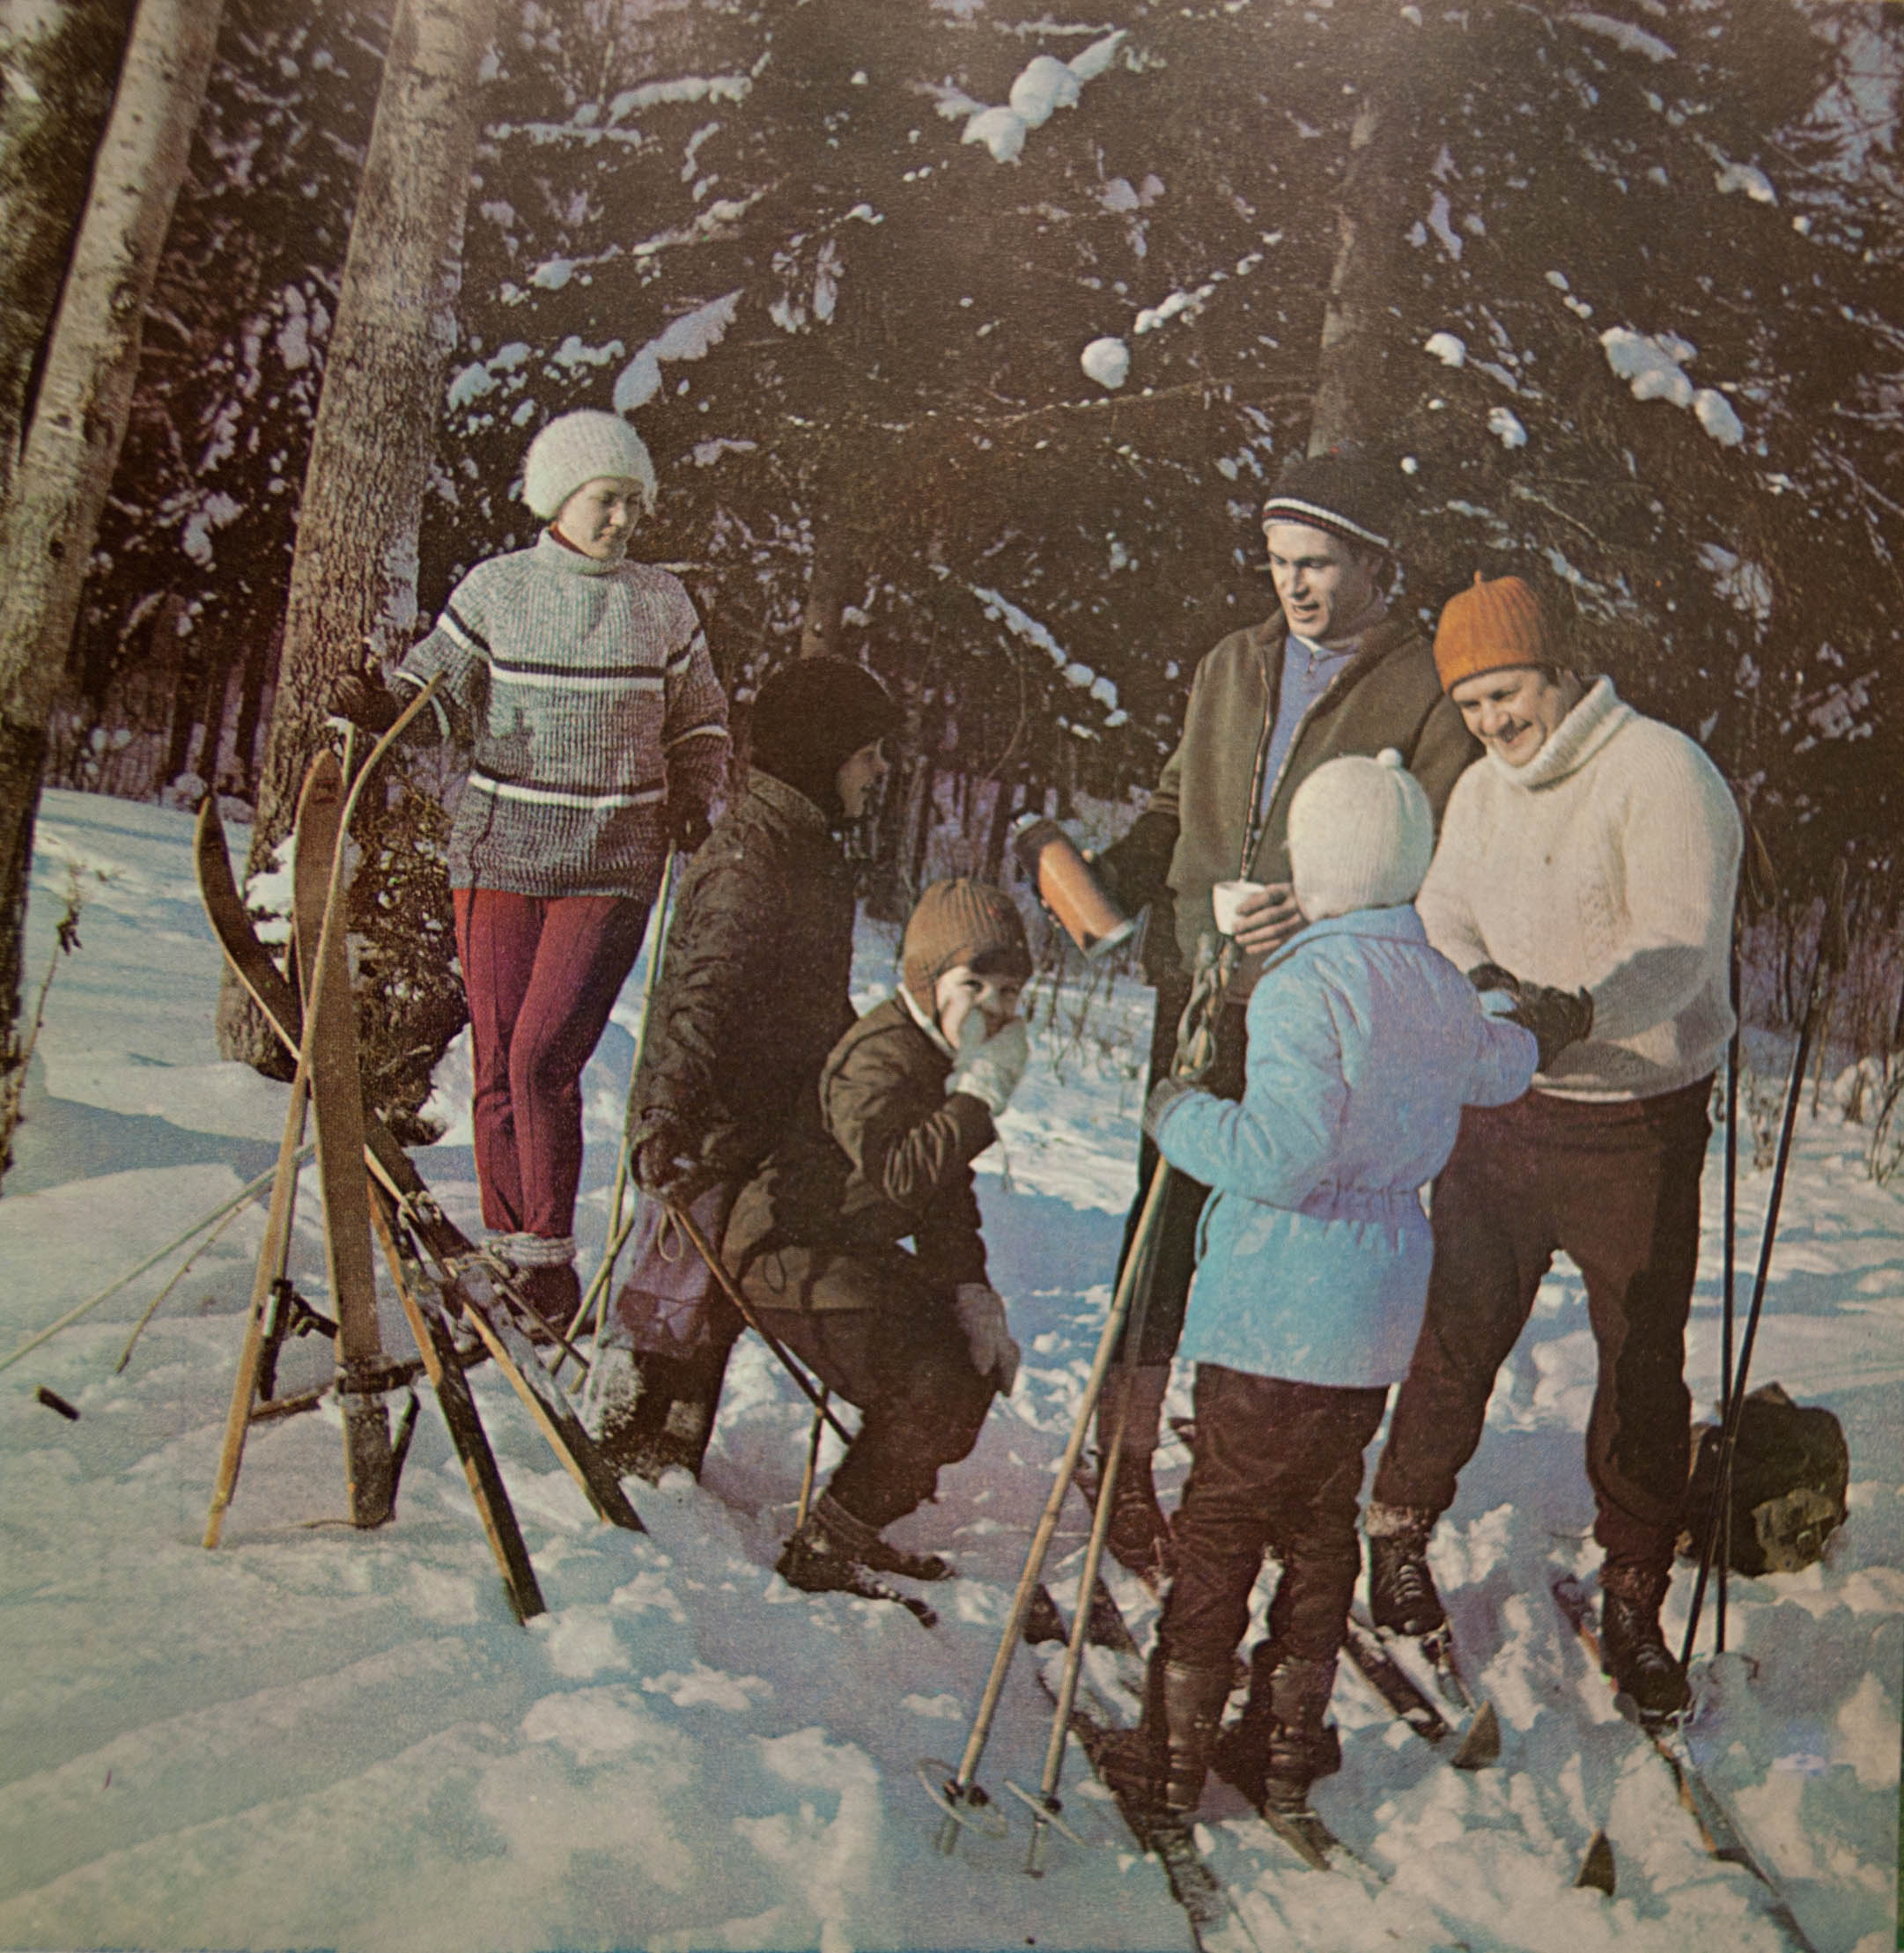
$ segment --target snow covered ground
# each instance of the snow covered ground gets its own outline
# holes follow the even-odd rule
[[[1066,1808],[1096,1848],[1056,1841],[1042,1881],[1022,1876],[1024,1826],[941,1857],[916,1759],[956,1758],[1094,1344],[1134,1158],[1137,1088],[1116,1033],[1139,1031],[1148,995],[1127,983],[1097,1003],[1061,1069],[1035,1066],[981,1182],[994,1269],[1027,1355],[1014,1399],[996,1408],[976,1454],[899,1537],[956,1554],[933,1632],[893,1606],[790,1591],[770,1571],[799,1488],[806,1410],[751,1338],[738,1352],[705,1485],[633,1486],[649,1537],[599,1526],[491,1367],[471,1375],[551,1610],[525,1629],[510,1614],[436,1408],[425,1401],[394,1524],[368,1535],[344,1527],[339,1430],[324,1411],[255,1430],[220,1550],[198,1545],[262,1214],[255,1205],[193,1265],[116,1375],[112,1366],[170,1262],[0,1374],[5,1552],[0,1559],[0,1945],[15,1948],[1170,1948],[1188,1944],[1184,1918],[1073,1757]],[[1579,1446],[1594,1367],[1576,1275],[1563,1267],[1548,1282],[1435,1554],[1468,1660],[1505,1722],[1501,1765],[1461,1776],[1389,1721],[1353,1677],[1337,1685],[1347,1760],[1317,1802],[1386,1883],[1298,1870],[1223,1790],[1206,1800],[1207,1837],[1256,1942],[1345,1953],[1448,1949],[1772,1949],[1784,1943],[1750,1876],[1706,1857],[1663,1769],[1623,1721],[1547,1603],[1548,1574],[1594,1561]],[[1852,1446],[1852,1513],[1822,1567],[1732,1587],[1732,1655],[1714,1667],[1696,1743],[1823,1953],[1873,1953],[1893,1943],[1904,1590],[1904,1202],[1862,1176],[1858,1134],[1829,1116],[1803,1124],[1753,1374],[1839,1413]],[[270,1165],[285,1089],[217,1059],[210,1021],[219,966],[192,888],[186,815],[99,798],[50,793],[40,828],[29,971],[44,969],[71,861],[87,882],[80,944],[55,981],[17,1165],[0,1203],[0,1359]],[[640,971],[591,1069],[584,1259],[600,1249]],[[1037,1782],[1047,1726],[1030,1660],[1019,1660],[981,1778]],[[1716,1394],[1717,1139],[1708,1245],[1689,1364],[1696,1397]],[[466,1125],[418,1161],[466,1222],[476,1205]],[[1618,1897],[1570,1889],[1581,1851],[1603,1824],[1618,1854]],[[292,1269],[314,1300],[324,1282],[308,1179]],[[859,971],[865,1002],[890,978],[891,936],[865,928]],[[286,1350],[282,1388],[321,1381],[328,1352],[306,1341]],[[1749,1262],[1767,1177],[1744,1183],[1742,1241]],[[1074,1500],[1057,1558],[1075,1566],[1085,1516]],[[83,1413],[70,1423],[35,1397],[45,1386]],[[1154,1612],[1117,1582],[1141,1634]]]

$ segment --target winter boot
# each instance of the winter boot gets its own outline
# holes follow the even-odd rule
[[[1112,1495],[1112,1510],[1105,1543],[1113,1558],[1157,1594],[1175,1574],[1175,1546],[1170,1522],[1161,1508],[1153,1483],[1152,1458],[1160,1436],[1162,1406],[1170,1375],[1170,1365],[1141,1365],[1113,1372],[1101,1397],[1098,1416],[1100,1457],[1109,1444],[1118,1389],[1125,1376],[1129,1376],[1129,1405]]]
[[[1269,1727],[1264,1792],[1258,1809],[1288,1816],[1308,1811],[1309,1787],[1315,1779],[1340,1767],[1339,1739],[1334,1729],[1325,1722],[1336,1671],[1336,1660],[1318,1661],[1291,1657],[1280,1662],[1269,1679]]]
[[[1277,1675],[1290,1664],[1290,1658],[1278,1654],[1266,1639],[1258,1642],[1251,1655],[1250,1691],[1243,1714],[1219,1739],[1213,1761],[1216,1772],[1260,1811],[1267,1798],[1272,1743],[1277,1738],[1274,1704]],[[1324,1724],[1311,1746],[1309,1760],[1309,1780],[1335,1773],[1341,1765],[1339,1737],[1333,1724]]]
[[[1608,1558],[1602,1568],[1601,1656],[1603,1670],[1613,1679],[1618,1691],[1631,1699],[1643,1721],[1657,1721],[1685,1710],[1691,1697],[1684,1669],[1665,1644],[1657,1616],[1671,1579],[1671,1568]]]
[[[1138,1728],[1111,1739],[1103,1752],[1103,1771],[1108,1785],[1117,1795],[1144,1810],[1162,1817],[1188,1820],[1198,1809],[1233,1677],[1229,1664],[1208,1668],[1166,1661],[1154,1655],[1148,1673],[1144,1716]]]
[[[1363,1519],[1369,1551],[1369,1588],[1371,1618],[1376,1627],[1410,1637],[1421,1637],[1444,1627],[1447,1618],[1427,1561],[1427,1544],[1439,1514],[1426,1508],[1391,1507],[1370,1500]]]
[[[547,1237],[520,1232],[494,1237],[494,1252],[509,1271],[511,1293],[532,1316],[530,1332],[533,1340],[550,1340],[542,1331],[552,1330],[565,1338],[580,1306],[580,1286],[574,1264],[575,1243],[572,1236]]]
[[[724,1363],[710,1375],[707,1358],[668,1356],[651,1352],[623,1352],[602,1349],[591,1373],[589,1401],[597,1404],[597,1444],[620,1475],[636,1475],[656,1485],[668,1470],[684,1469],[697,1478],[711,1435]]]
[[[875,1571],[930,1582],[951,1577],[952,1568],[944,1559],[935,1553],[912,1554],[891,1544],[875,1529],[850,1512],[828,1492],[818,1497],[805,1524],[791,1537],[781,1556],[779,1569],[791,1584],[805,1587],[808,1582],[798,1574],[805,1571],[826,1571],[823,1562],[834,1559]]]

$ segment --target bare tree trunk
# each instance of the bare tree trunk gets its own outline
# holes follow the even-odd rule
[[[93,158],[112,100],[133,10],[133,0],[0,0],[0,237],[7,240],[0,269],[0,503],[4,503],[21,446],[77,229],[85,208]]]
[[[1352,128],[1349,159],[1337,205],[1338,246],[1325,306],[1308,452],[1312,454],[1374,437],[1389,420],[1394,375],[1394,322],[1391,313],[1404,244],[1403,172],[1413,117],[1408,94],[1397,80],[1376,78],[1363,95]],[[1376,48],[1369,68],[1379,77],[1384,65]]]
[[[817,538],[801,631],[799,656],[842,655],[843,612],[858,575],[857,554],[838,530],[829,530]]]
[[[141,345],[141,327],[213,58],[223,0],[141,0],[92,181],[17,469],[0,513],[0,1079],[16,1068],[20,957],[33,836],[49,716],[65,667],[85,573],[127,424]]]
[[[292,822],[303,776],[322,738],[327,704],[339,678],[407,649],[415,617],[417,542],[446,363],[454,346],[481,65],[493,33],[494,0],[401,0],[395,20],[350,240],[300,508],[278,678],[263,760],[249,869],[263,867]],[[276,1042],[242,992],[227,978],[218,1013],[220,1047],[227,1056],[269,1066],[277,1061]]]

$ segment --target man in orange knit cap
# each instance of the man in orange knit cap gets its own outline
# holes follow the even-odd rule
[[[1727,964],[1742,828],[1726,783],[1694,741],[1620,701],[1609,679],[1578,675],[1552,618],[1527,583],[1511,577],[1465,590],[1444,608],[1434,648],[1438,674],[1486,755],[1456,783],[1418,908],[1430,941],[1537,1035],[1541,1065],[1528,1095],[1502,1109],[1470,1108],[1433,1197],[1435,1256],[1427,1311],[1365,1515],[1376,1625],[1409,1635],[1436,1632],[1446,1618],[1426,1562],[1427,1541],[1478,1443],[1496,1371],[1514,1346],[1554,1251],[1563,1249],[1583,1271],[1599,1367],[1585,1448],[1602,1548],[1602,1657],[1617,1686],[1649,1717],[1684,1707],[1687,1686],[1659,1626],[1687,1476],[1690,1400],[1683,1380],[1684,1334],[1694,1278],[1711,1075],[1732,1027]]]

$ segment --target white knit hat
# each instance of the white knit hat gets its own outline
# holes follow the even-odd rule
[[[1434,850],[1434,826],[1428,798],[1394,748],[1385,748],[1377,756],[1346,755],[1324,763],[1301,785],[1291,801],[1287,829],[1295,893],[1304,917],[1312,922],[1360,909],[1395,906],[1410,903],[1421,888]]]
[[[549,422],[533,439],[527,454],[522,497],[534,513],[545,520],[552,520],[578,489],[600,478],[630,478],[638,483],[645,507],[652,512],[658,494],[655,474],[646,446],[631,426],[616,413],[581,409]]]

